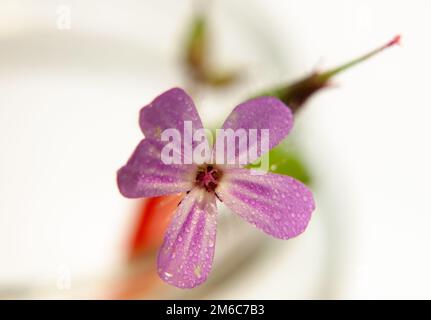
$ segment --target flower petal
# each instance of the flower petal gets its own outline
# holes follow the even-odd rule
[[[282,102],[278,99],[273,97],[259,97],[247,101],[237,106],[231,113],[223,124],[223,129],[231,129],[235,130],[244,129],[250,135],[250,129],[258,129],[257,139],[254,141],[248,140],[248,148],[240,148],[238,143],[235,144],[235,156],[237,163],[242,153],[246,153],[255,147],[257,152],[255,156],[248,157],[248,163],[254,162],[262,155],[261,144],[261,134],[263,129],[267,129],[269,134],[268,151],[280,143],[282,139],[286,137],[293,125],[293,116],[291,110]],[[218,135],[216,141],[218,143],[220,135]],[[225,148],[225,156],[226,154],[226,146]]]
[[[199,188],[195,188],[183,199],[177,210],[165,236],[164,242],[159,251],[158,258],[158,272],[160,277],[168,283],[181,288],[193,288],[205,281],[211,269],[213,260],[216,235],[216,202],[214,194]]]
[[[161,159],[161,151],[164,146],[163,142],[150,139],[143,139],[140,143],[125,166],[120,169],[117,174],[117,182],[120,192],[127,198],[151,197],[187,191],[193,189],[194,175],[197,165],[175,164],[165,165]]]
[[[141,109],[139,122],[142,131],[146,138],[160,140],[161,133],[165,130],[170,129],[177,129],[181,135],[182,149],[184,151],[184,144],[187,142],[189,150],[194,150],[197,144],[204,141],[208,142],[205,136],[198,141],[193,141],[193,134],[199,129],[203,129],[202,123],[192,99],[185,91],[179,88],[173,88],[163,93],[146,106]],[[191,158],[191,154],[185,152],[185,156],[189,161]],[[185,125],[185,121],[189,122]]]
[[[269,173],[261,175],[253,175],[250,170],[237,168],[232,168],[224,172],[223,179],[216,191],[220,198],[226,206],[246,220],[265,232],[277,238],[288,239],[296,236],[303,232],[307,226],[315,206],[312,194],[305,185],[291,177],[287,176]]]

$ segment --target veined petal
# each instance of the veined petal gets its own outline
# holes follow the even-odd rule
[[[194,176],[196,169],[196,165],[176,164],[165,165],[161,159],[161,151],[164,146],[163,142],[150,139],[144,139],[139,144],[125,166],[120,169],[117,174],[117,183],[121,193],[127,198],[151,197],[188,191],[193,188],[194,182]]]
[[[183,151],[183,155],[190,163],[191,159],[191,153],[186,151],[184,147],[186,145],[187,150],[194,150],[197,144],[204,142],[208,143],[206,136],[200,137],[198,141],[193,141],[193,136],[196,131],[203,128],[201,120],[191,97],[183,90],[179,88],[173,88],[163,93],[146,106],[141,109],[139,122],[142,131],[146,138],[150,138],[155,140],[159,140],[163,131],[170,129],[175,129],[181,134],[181,147]]]
[[[293,125],[293,118],[291,110],[282,102],[278,99],[273,97],[261,97],[249,100],[239,105],[233,110],[224,123],[222,128],[226,134],[228,128],[238,133],[244,129],[248,136],[247,146],[241,146],[240,142],[235,143],[234,163],[242,163],[238,160],[243,157],[248,158],[248,163],[252,163],[262,155],[280,143],[282,139],[286,137]],[[268,143],[266,152],[264,149],[264,131],[268,132]],[[232,160],[227,151],[226,141],[225,139],[224,154],[228,161]],[[257,139],[251,139],[253,130],[257,130]],[[216,143],[215,148],[220,143],[221,135],[217,134]],[[250,150],[256,150],[256,152],[251,153]]]
[[[159,250],[158,259],[158,272],[160,277],[168,283],[181,288],[193,288],[204,282],[208,276],[211,269],[213,260],[216,236],[216,202],[215,195],[199,188],[195,188],[182,200],[166,233],[163,245]]]
[[[267,173],[260,175],[253,175],[250,170],[237,168],[231,168],[224,172],[223,179],[216,190],[217,194],[226,206],[243,218],[265,232],[277,238],[288,239],[296,236],[303,232],[307,226],[315,206],[312,194],[305,185],[291,177],[277,174]]]

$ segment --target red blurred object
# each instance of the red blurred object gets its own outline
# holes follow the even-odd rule
[[[165,231],[179,203],[184,196],[184,193],[178,193],[178,194],[148,198],[144,199],[140,205],[138,213],[138,217],[129,246],[129,259],[133,260],[138,257],[147,252],[155,250],[161,245]]]

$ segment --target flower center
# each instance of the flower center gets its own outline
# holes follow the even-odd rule
[[[220,170],[213,165],[207,165],[207,164],[202,166],[198,169],[195,182],[196,182],[196,185],[206,189],[206,191],[211,192],[215,192],[215,190],[220,180],[222,173]]]

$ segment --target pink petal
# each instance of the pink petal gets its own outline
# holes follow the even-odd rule
[[[203,128],[201,120],[191,97],[183,90],[179,88],[174,88],[165,92],[156,98],[148,105],[142,108],[140,112],[140,117],[139,121],[141,129],[146,138],[160,140],[161,132],[167,129],[176,129],[181,133],[182,147],[184,151],[184,144],[188,143],[187,147],[193,150],[198,143],[205,140],[207,144],[206,136],[197,142],[192,141],[193,134],[199,129]],[[192,130],[188,130],[184,131],[184,121],[191,122]],[[190,155],[186,152],[185,157],[190,160]]]
[[[247,152],[252,148],[257,148],[257,155],[253,157],[249,157],[248,163],[255,161],[262,155],[261,148],[261,138],[260,134],[262,129],[269,129],[269,138],[268,151],[277,145],[287,136],[293,125],[293,116],[291,110],[282,102],[278,99],[273,97],[259,97],[247,101],[237,106],[231,113],[223,124],[223,129],[234,129],[232,130],[245,129],[248,133],[250,129],[258,129],[258,134],[257,139],[253,144],[249,139],[247,148],[242,148],[245,150],[240,150],[239,143],[236,143],[235,156],[238,164],[238,159],[241,155],[240,151],[243,153]],[[226,147],[225,154],[226,156]]]
[[[224,172],[223,179],[216,191],[219,196],[226,206],[246,220],[265,232],[277,238],[288,239],[296,236],[303,232],[307,226],[315,206],[312,194],[305,185],[291,177],[287,176],[269,173],[261,175],[252,175],[250,170],[237,168],[231,168]]]
[[[191,190],[194,184],[194,176],[196,169],[196,165],[174,164],[166,165],[161,160],[161,150],[166,143],[150,139],[143,139],[140,143],[125,166],[120,169],[117,174],[117,183],[121,193],[127,198],[151,197],[188,191]]]
[[[209,193],[202,189],[195,188],[183,199],[177,210],[165,236],[164,242],[159,251],[158,258],[158,272],[160,277],[168,283],[181,288],[193,288],[204,282],[208,276],[212,266],[216,236],[216,203],[214,193]]]

